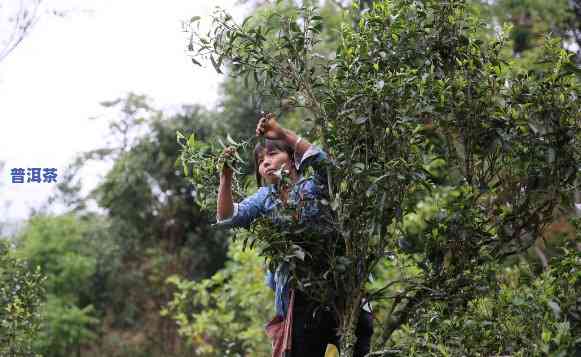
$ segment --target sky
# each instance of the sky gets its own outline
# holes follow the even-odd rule
[[[39,208],[55,188],[55,183],[17,183],[12,183],[11,168],[57,168],[57,179],[77,153],[104,146],[110,116],[98,103],[118,98],[130,92],[149,95],[155,108],[174,110],[184,104],[198,103],[211,108],[216,105],[219,84],[222,79],[211,66],[204,68],[194,66],[185,53],[185,37],[180,22],[196,15],[206,19],[216,6],[221,6],[240,19],[248,9],[235,4],[235,0],[76,0],[45,0],[45,8],[38,23],[20,45],[0,63],[0,162],[4,162],[0,177],[0,215],[3,221],[18,221],[26,218],[31,208]],[[92,164],[81,173],[85,193],[96,185],[107,172],[107,165]],[[62,17],[52,15],[45,10],[65,11],[66,15]],[[63,207],[53,207],[57,212]],[[6,0],[13,3],[21,0]]]

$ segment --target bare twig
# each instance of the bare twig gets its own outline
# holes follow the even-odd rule
[[[0,62],[6,58],[21,42],[39,20],[38,10],[43,0],[33,0],[31,4],[26,4],[26,0],[21,0],[19,7],[15,15],[13,20],[7,19],[13,22],[9,37],[5,42],[1,43],[2,47],[0,50]]]
[[[381,356],[389,355],[394,354],[399,354],[403,351],[396,349],[384,349],[386,350],[377,351],[373,351],[367,354],[366,357]]]

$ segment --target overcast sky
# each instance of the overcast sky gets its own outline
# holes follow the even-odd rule
[[[131,91],[148,95],[153,99],[154,106],[160,108],[174,108],[183,104],[199,103],[210,107],[215,105],[220,78],[213,69],[194,67],[184,53],[185,36],[181,31],[181,22],[195,15],[206,16],[218,5],[232,10],[238,19],[246,10],[239,6],[234,6],[235,0],[85,0],[81,1],[61,0],[45,0],[46,4],[54,9],[69,11],[64,18],[44,15],[30,34],[13,53],[0,63],[0,160],[5,162],[0,179],[0,214],[3,220],[16,220],[26,218],[31,207],[39,207],[54,188],[54,184],[40,183],[13,184],[10,172],[12,168],[56,168],[60,174],[76,153],[99,147],[104,141],[106,122],[88,118],[103,114],[98,102],[117,98]],[[85,190],[95,185],[106,172],[106,167],[92,166],[82,174]],[[21,0],[7,0],[9,4]]]

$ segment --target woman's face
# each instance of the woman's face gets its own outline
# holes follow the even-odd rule
[[[290,164],[289,155],[284,151],[279,150],[275,148],[268,150],[265,148],[258,156],[259,173],[265,182],[269,184],[273,184],[279,181],[279,177],[275,175],[275,172],[280,169],[284,165],[284,169],[290,169]]]

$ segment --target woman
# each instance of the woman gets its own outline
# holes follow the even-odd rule
[[[298,136],[293,132],[279,126],[275,117],[270,113],[259,119],[256,131],[256,135],[267,139],[265,144],[257,144],[254,153],[258,191],[238,204],[232,201],[232,180],[233,170],[225,164],[221,173],[217,206],[217,218],[218,224],[231,227],[248,227],[255,219],[265,216],[270,218],[275,225],[282,226],[290,222],[282,220],[278,213],[281,207],[292,206],[297,208],[298,219],[291,221],[321,229],[325,227],[322,210],[316,203],[322,198],[328,197],[324,165],[328,160],[327,155],[321,150]],[[303,357],[323,357],[328,343],[338,346],[337,320],[329,307],[322,307],[309,299],[304,293],[297,290],[294,295],[294,302],[290,307],[289,270],[288,264],[281,264],[273,275],[270,271],[266,279],[275,291],[275,305],[277,317],[284,318],[292,308],[292,356]],[[368,352],[372,330],[372,319],[370,311],[362,310],[356,332],[357,336],[356,357],[363,356]],[[290,178],[290,185],[282,185],[280,181],[282,179],[281,170],[285,170]],[[302,177],[307,168],[311,168],[314,174],[309,177]],[[233,149],[227,148],[224,155],[233,155]]]

